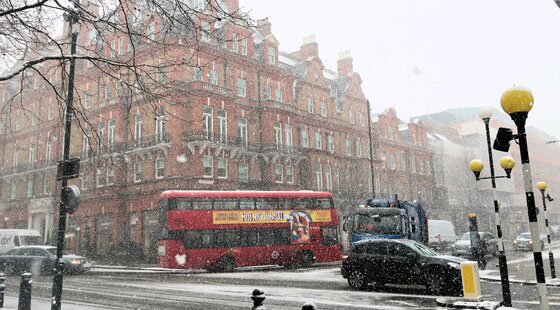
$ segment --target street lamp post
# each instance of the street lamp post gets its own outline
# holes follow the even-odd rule
[[[540,191],[542,195],[543,208],[545,220],[545,224],[547,232],[547,240],[549,251],[549,259],[551,274],[551,278],[556,278],[555,267],[554,257],[553,253],[551,249],[551,241],[549,224],[548,220],[547,211],[546,200],[550,201],[554,201],[553,200],[548,193],[545,197],[545,190],[546,190],[548,186],[546,182],[542,181],[537,183],[537,187]]]
[[[509,150],[509,141],[516,138],[519,145],[525,191],[529,222],[533,251],[534,261],[537,283],[537,289],[540,301],[540,310],[549,310],[542,255],[540,247],[540,240],[535,201],[533,190],[529,155],[525,127],[526,120],[533,105],[534,100],[533,95],[530,90],[519,87],[514,87],[503,92],[501,99],[501,108],[508,114],[514,122],[517,128],[517,134],[513,135],[510,129],[504,128],[499,129],[493,148],[505,152]]]
[[[482,161],[475,159],[470,162],[469,167],[473,172],[477,181],[484,179],[490,179],[492,183],[496,228],[497,230],[499,252],[498,256],[499,260],[499,267],[502,287],[503,305],[507,307],[511,307],[511,294],[510,290],[506,255],[505,254],[501,225],[501,221],[499,209],[500,204],[496,196],[496,178],[510,178],[512,170],[515,164],[514,159],[509,156],[503,157],[500,161],[500,165],[506,171],[506,176],[495,176],[494,170],[492,153],[490,145],[489,122],[491,113],[481,110],[480,114],[486,125],[486,129],[490,164],[490,177],[480,177],[480,173],[483,169],[483,165]]]

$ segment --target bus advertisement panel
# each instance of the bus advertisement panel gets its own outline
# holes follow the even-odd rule
[[[338,230],[338,216],[333,204],[332,194],[327,192],[295,191],[166,191],[160,195],[161,221],[164,225],[158,245],[158,263],[161,267],[172,268],[204,269],[230,271],[235,267],[277,264],[288,266],[297,265],[307,267],[316,262],[336,261],[341,259],[341,247]]]

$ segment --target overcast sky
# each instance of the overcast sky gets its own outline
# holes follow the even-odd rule
[[[354,0],[344,1],[320,0],[240,0],[240,6],[255,19],[269,17],[274,35],[280,41],[280,51],[292,52],[300,48],[304,36],[315,35],[319,46],[319,55],[326,67],[335,70],[339,52],[350,49],[354,62],[354,70],[362,76],[365,95],[372,103],[373,113],[379,113],[388,107],[395,107],[399,118],[408,122],[410,117],[444,110],[449,108],[491,106],[501,110],[499,99],[503,91],[515,84],[527,87],[533,91],[535,103],[529,115],[528,123],[560,139],[560,10],[552,0]]]

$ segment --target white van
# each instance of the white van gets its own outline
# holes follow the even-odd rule
[[[457,238],[453,224],[451,222],[443,220],[428,220],[428,234],[429,236],[428,245],[434,248],[442,250],[446,249],[450,245],[454,243],[457,239]]]
[[[15,229],[0,229],[0,255],[5,253],[9,250],[13,248],[18,246],[29,245],[43,245],[43,239],[41,235],[37,230]]]

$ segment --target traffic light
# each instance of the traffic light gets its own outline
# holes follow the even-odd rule
[[[509,152],[510,142],[513,138],[513,134],[511,129],[507,128],[500,127],[497,133],[496,138],[493,145],[493,149],[504,152]]]
[[[77,209],[79,205],[80,201],[80,192],[79,188],[75,185],[71,185],[67,187],[66,188],[66,203],[65,208],[67,213],[71,214],[75,212]]]

